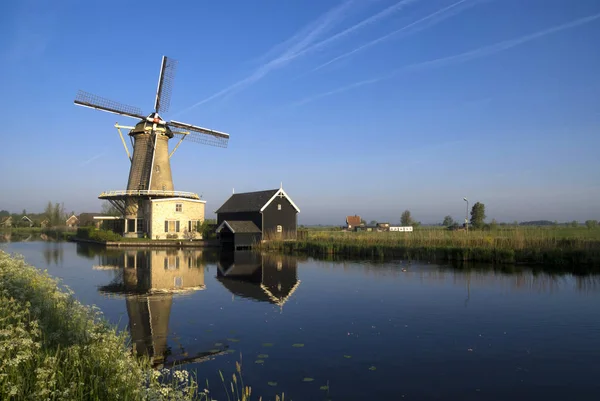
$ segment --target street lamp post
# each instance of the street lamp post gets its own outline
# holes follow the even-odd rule
[[[466,231],[468,234],[468,217],[469,203],[467,198],[465,196],[463,199],[466,203],[466,214],[465,223]]]

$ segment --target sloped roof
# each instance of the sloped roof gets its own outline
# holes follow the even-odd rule
[[[251,221],[235,221],[225,220],[216,230],[216,232],[220,232],[225,225],[234,233],[261,233],[261,230]]]
[[[347,216],[346,219],[346,223],[352,226],[357,226],[361,224],[361,217],[357,215],[353,215],[355,216]]]
[[[4,223],[10,220],[11,222],[12,218],[11,216],[6,216],[4,217],[0,217],[0,224],[3,223]]]
[[[218,213],[251,212],[259,212],[264,205],[280,190],[278,189],[269,190],[234,194],[215,212]]]

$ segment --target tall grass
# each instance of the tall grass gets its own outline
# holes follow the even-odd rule
[[[135,356],[128,345],[127,337],[105,322],[97,308],[84,306],[75,300],[69,290],[61,290],[56,280],[24,262],[22,258],[15,258],[0,250],[0,400],[207,400],[211,399],[207,389],[200,391],[197,381],[184,370],[153,370],[148,358]],[[235,395],[235,399],[249,400],[250,388],[242,387]],[[241,364],[234,382],[241,378]]]
[[[600,268],[600,236],[595,232],[600,230],[574,229],[567,231],[560,229],[527,229],[480,231],[473,230],[468,233],[461,231],[435,230],[417,230],[409,233],[397,232],[308,232],[306,240],[294,242],[271,241],[262,245],[263,249],[290,252],[306,252],[313,255],[331,255],[369,257],[394,257],[431,260],[492,262],[497,263],[518,263],[583,266],[581,269]]]

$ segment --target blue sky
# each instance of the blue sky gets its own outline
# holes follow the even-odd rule
[[[345,215],[360,214],[364,219],[396,222],[405,208],[423,223],[440,222],[448,213],[458,220],[465,216],[464,196],[485,203],[488,217],[503,221],[547,219],[561,221],[600,218],[600,51],[600,2],[596,0],[391,0],[319,1],[295,0],[138,2],[125,0],[96,2],[12,0],[5,4],[0,18],[1,106],[4,116],[0,209],[41,211],[48,200],[64,202],[68,211],[99,211],[99,192],[126,187],[129,163],[113,123],[132,124],[134,120],[73,105],[78,88],[151,112],[162,54],[179,61],[170,110],[164,117],[227,132],[232,136],[226,150],[185,142],[172,159],[175,188],[202,194],[209,212],[217,209],[231,193],[278,187],[280,183],[301,209],[300,224],[343,224]]]

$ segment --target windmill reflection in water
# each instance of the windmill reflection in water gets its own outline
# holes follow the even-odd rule
[[[183,349],[176,355],[168,346],[169,322],[174,295],[188,293],[205,289],[206,264],[216,262],[213,255],[205,255],[203,251],[194,249],[153,249],[151,250],[121,250],[98,255],[99,263],[93,268],[100,270],[113,270],[116,276],[109,284],[99,287],[99,291],[110,296],[123,296],[126,301],[126,307],[129,320],[129,329],[136,352],[150,357],[154,366],[159,368],[202,362],[228,352],[228,346],[224,345],[222,349],[200,352],[190,355]],[[237,251],[235,252],[220,252],[217,263],[217,279],[232,295],[277,305],[283,311],[283,306],[300,285],[297,274],[297,261],[296,257],[277,255],[263,255],[250,251]]]
[[[99,291],[105,294],[125,297],[131,337],[137,353],[149,356],[156,367],[166,367],[202,361],[213,356],[224,353],[226,349],[215,352],[203,352],[190,356],[184,351],[177,355],[172,355],[167,343],[169,331],[169,320],[174,295],[188,293],[204,289],[205,264],[203,260],[202,251],[194,250],[167,249],[162,250],[155,249],[151,250],[135,250],[119,251],[112,254],[99,255],[100,262],[94,269],[110,269],[116,272],[115,278],[109,284],[99,287]]]

